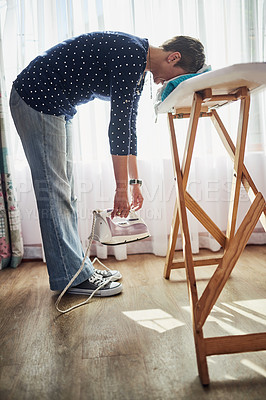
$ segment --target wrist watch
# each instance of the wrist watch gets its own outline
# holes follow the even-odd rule
[[[138,179],[130,179],[129,182],[130,185],[139,184],[141,187],[142,183],[142,180]]]

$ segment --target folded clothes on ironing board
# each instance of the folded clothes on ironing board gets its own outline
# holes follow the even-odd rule
[[[191,107],[194,93],[210,88],[213,95],[232,94],[236,92],[241,87],[245,86],[252,92],[259,90],[266,87],[266,62],[258,62],[254,63],[249,63],[237,64],[211,71],[199,74],[183,81],[166,97],[164,101],[160,101],[157,95],[157,101],[155,105],[155,109],[156,113],[164,113],[173,112],[178,109],[188,109]],[[206,106],[211,107],[222,105],[228,101],[222,100],[210,103],[206,102]]]
[[[169,94],[182,82],[186,80],[199,75],[203,73],[207,72],[211,70],[211,66],[204,65],[197,73],[187,74],[181,75],[174,78],[164,83],[161,89],[160,88],[161,93],[159,94],[161,102],[162,101],[164,101]]]

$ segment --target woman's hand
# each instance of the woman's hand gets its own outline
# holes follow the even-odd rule
[[[113,210],[111,216],[111,218],[118,216],[126,218],[128,215],[131,208],[134,208],[137,212],[142,206],[143,202],[143,198],[139,184],[130,185],[131,189],[131,204],[129,203],[128,196],[128,170],[129,172],[129,176],[133,179],[137,179],[138,177],[137,161],[136,156],[131,155],[127,156],[112,155],[113,166],[116,183],[116,191],[115,193]]]
[[[144,200],[142,195],[140,185],[138,184],[132,184],[134,185],[130,185],[131,189],[131,208],[133,208],[137,211],[138,210],[142,207],[143,203],[143,199]]]
[[[119,188],[117,188],[115,193],[113,210],[111,216],[112,219],[116,216],[122,217],[126,218],[128,215],[131,207],[130,206],[128,198],[128,191],[127,187]]]

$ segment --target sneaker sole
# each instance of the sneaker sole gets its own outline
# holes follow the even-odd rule
[[[123,288],[121,284],[117,286],[117,287],[109,289],[101,289],[94,294],[94,297],[109,297],[121,293]],[[68,295],[69,294],[84,295],[90,296],[93,292],[92,290],[79,288],[71,288],[67,290]]]

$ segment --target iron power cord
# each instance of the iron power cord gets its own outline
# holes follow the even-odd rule
[[[94,237],[94,233],[96,220],[96,211],[93,211],[93,219],[91,233],[89,237],[89,242],[87,247],[85,253],[82,263],[79,269],[57,298],[55,305],[56,310],[62,314],[64,314],[88,303],[95,294],[103,287],[108,284],[111,280],[111,278],[107,279],[98,287],[91,294],[86,300],[71,307],[64,310],[59,308],[59,304],[62,298],[68,289],[79,275],[83,269],[85,264],[86,259],[91,247],[92,242]],[[97,261],[104,267],[108,270],[110,269],[104,265],[101,261],[96,258],[95,258],[92,263],[93,265],[95,261]]]

